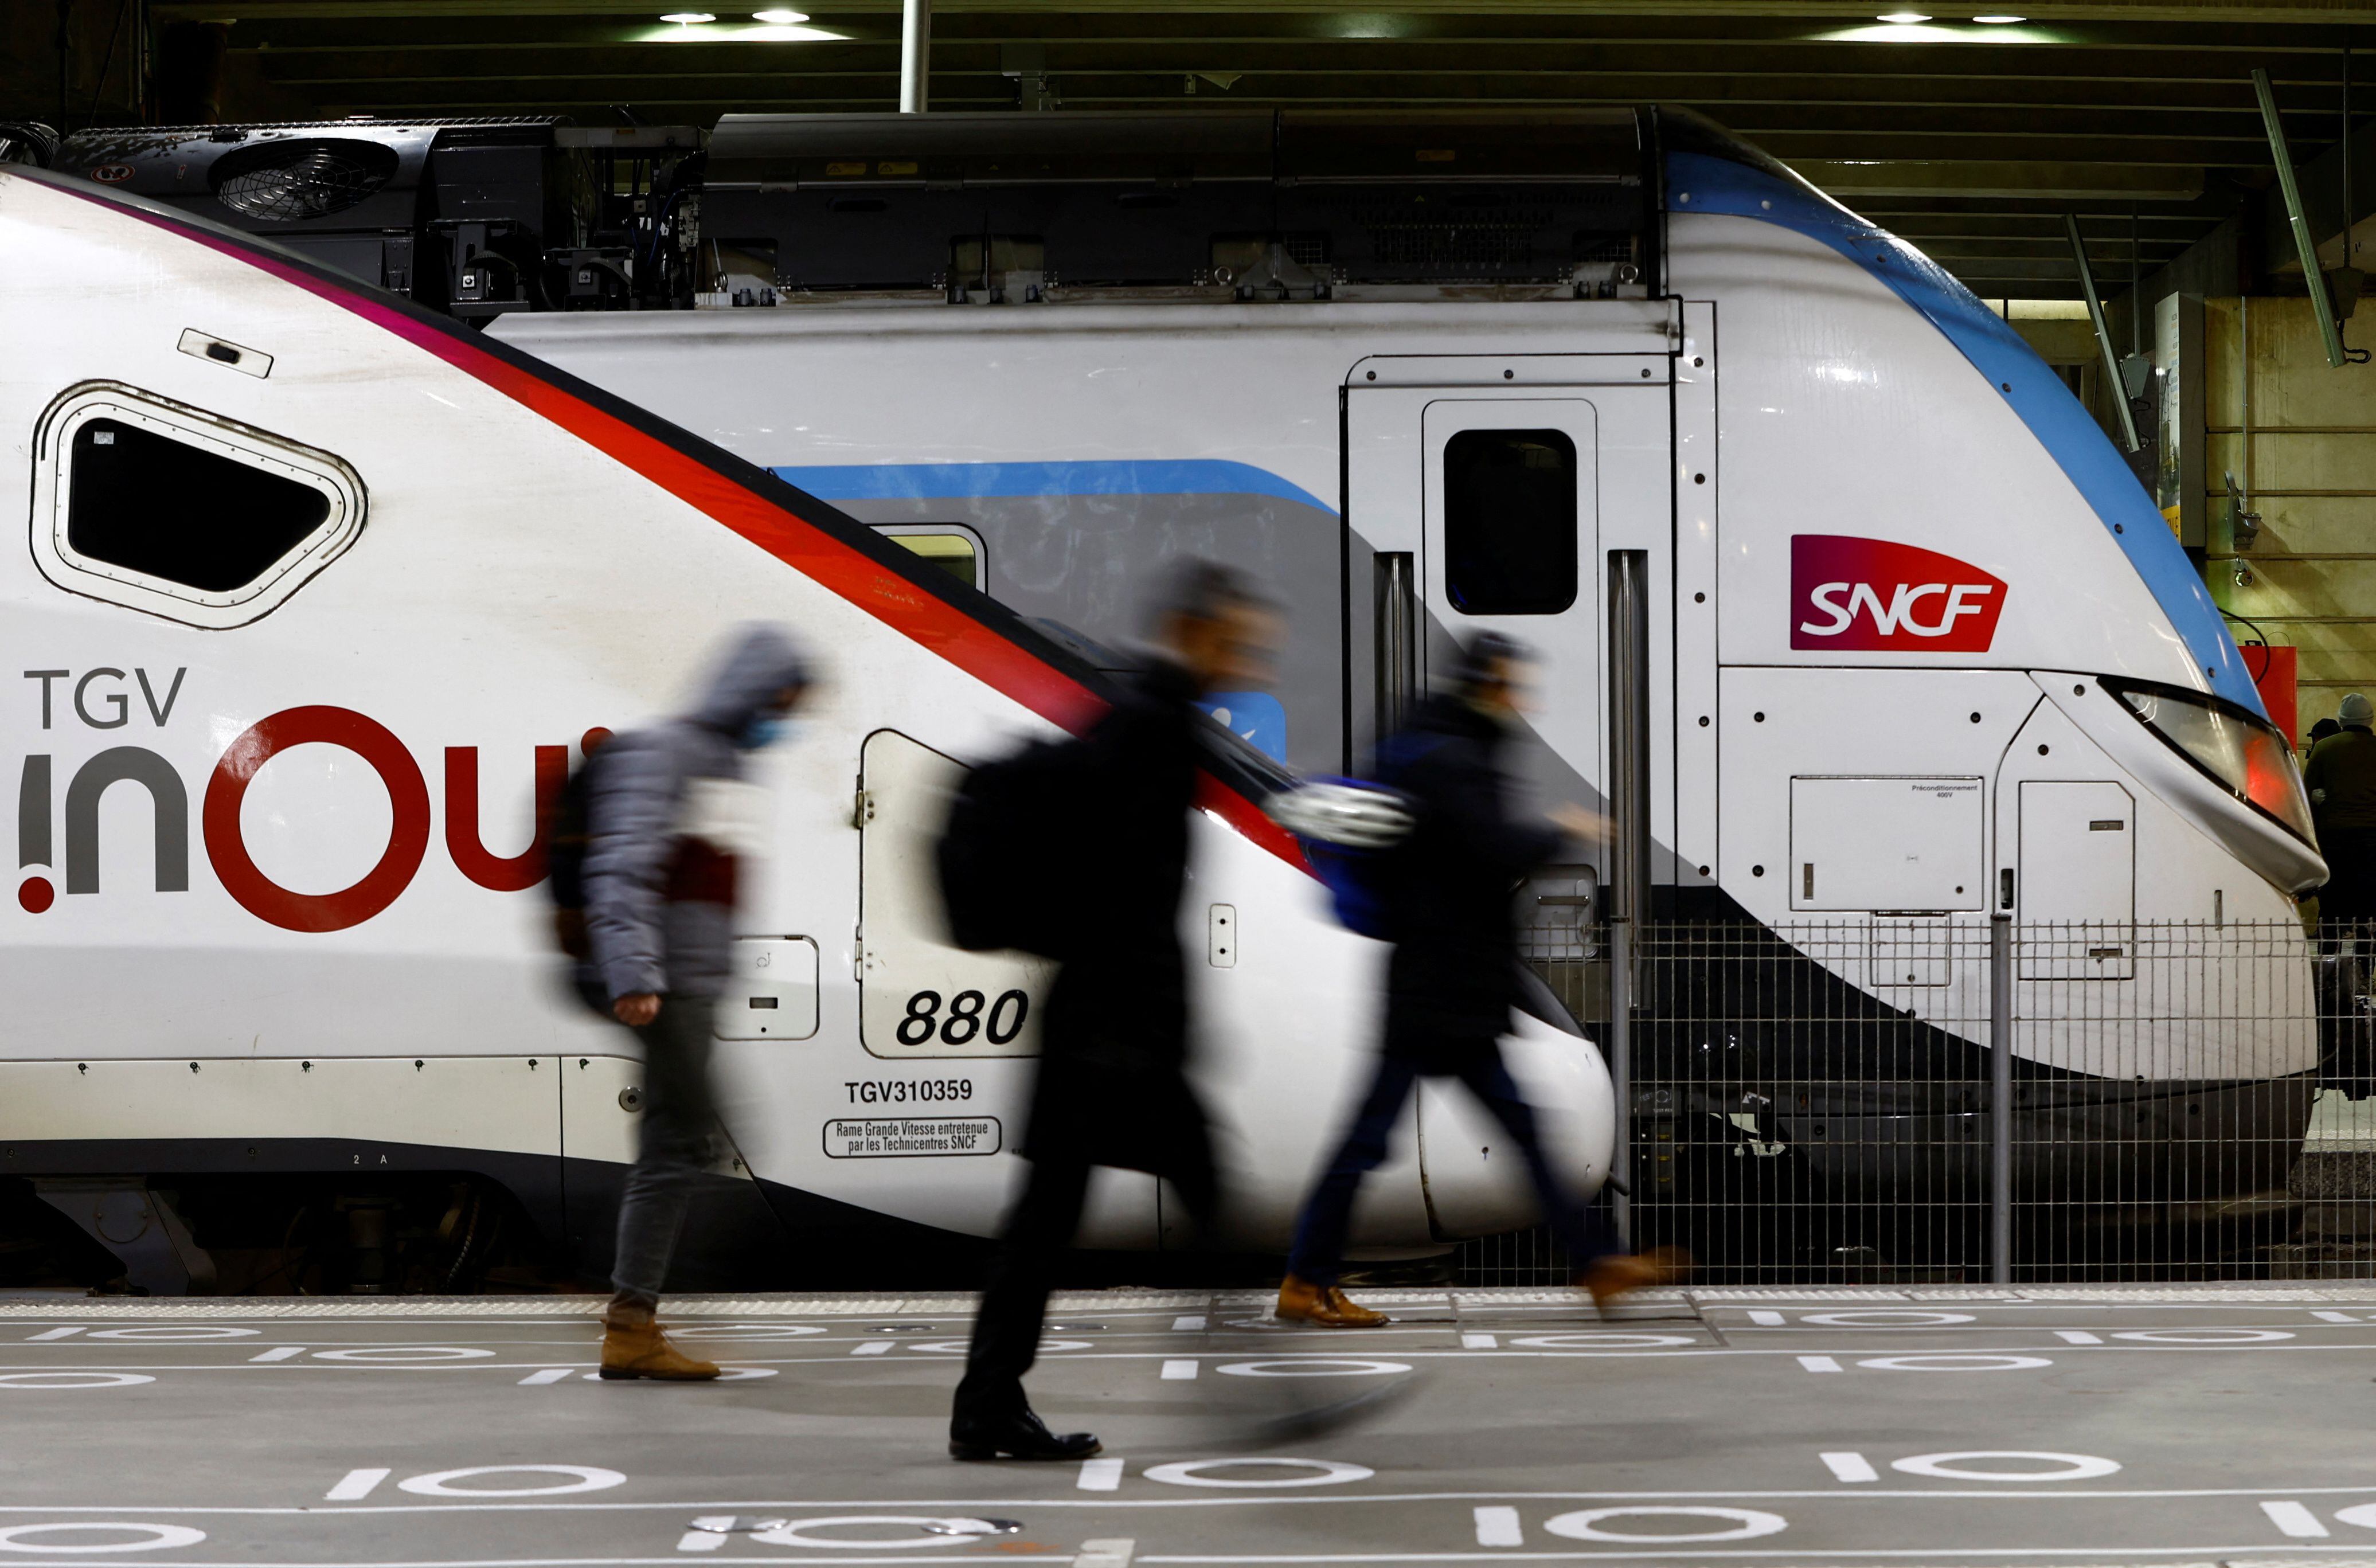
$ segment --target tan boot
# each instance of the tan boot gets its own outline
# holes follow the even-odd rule
[[[1279,1321],[1306,1322],[1319,1326],[1341,1328],[1374,1327],[1388,1324],[1389,1316],[1354,1303],[1336,1286],[1321,1287],[1289,1274],[1282,1284],[1274,1314]]]
[[[1693,1264],[1689,1253],[1676,1248],[1658,1248],[1638,1255],[1610,1254],[1596,1260],[1579,1282],[1590,1294],[1597,1308],[1605,1313],[1628,1292],[1673,1285],[1688,1277]]]
[[[605,1380],[649,1379],[695,1382],[719,1378],[720,1367],[683,1354],[671,1344],[658,1324],[654,1308],[615,1301],[606,1310],[600,1376]]]

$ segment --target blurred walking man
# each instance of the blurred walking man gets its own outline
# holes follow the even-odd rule
[[[1469,647],[1453,686],[1421,705],[1407,730],[1381,748],[1381,781],[1409,797],[1416,826],[1381,867],[1379,882],[1392,953],[1383,1051],[1355,1119],[1301,1214],[1276,1311],[1277,1318],[1336,1327],[1380,1326],[1388,1317],[1352,1302],[1336,1284],[1352,1207],[1363,1177],[1384,1160],[1390,1132],[1418,1077],[1456,1076],[1503,1125],[1524,1160],[1548,1222],[1568,1249],[1582,1283],[1602,1303],[1625,1290],[1665,1283],[1677,1272],[1670,1258],[1617,1256],[1603,1216],[1576,1204],[1544,1149],[1534,1114],[1507,1071],[1499,1047],[1519,993],[1514,888],[1530,871],[1555,859],[1564,836],[1597,842],[1607,826],[1600,815],[1571,803],[1558,809],[1550,824],[1531,825],[1511,819],[1499,755],[1516,723],[1528,659],[1518,643],[1487,633]]]
[[[739,857],[764,848],[765,793],[742,781],[743,755],[775,742],[809,683],[806,664],[787,637],[769,626],[744,627],[697,709],[671,721],[612,738],[590,776],[585,879],[586,923],[593,972],[616,1020],[636,1033],[646,1063],[638,1154],[622,1193],[613,1277],[616,1292],[605,1314],[600,1376],[605,1379],[710,1380],[720,1369],[675,1350],[658,1326],[657,1307],[694,1186],[702,1179],[718,1118],[708,1074],[714,1004],[730,971]]]
[[[1177,932],[1202,734],[1212,728],[1195,700],[1214,691],[1256,689],[1268,683],[1279,632],[1276,613],[1231,571],[1201,563],[1185,575],[1161,613],[1157,653],[1083,739],[1067,747],[1063,774],[1075,861],[1046,867],[1055,898],[1075,900],[1078,913],[1047,1004],[1041,1058],[1023,1148],[1031,1169],[991,1268],[953,1412],[949,1452],[958,1459],[1075,1459],[1099,1451],[1093,1433],[1051,1434],[1028,1406],[1021,1379],[1034,1363],[1055,1269],[1077,1229],[1090,1170],[1099,1165],[1152,1172],[1167,1180],[1202,1227],[1212,1225],[1218,1187],[1205,1114],[1184,1075],[1188,1033],[1185,961]]]

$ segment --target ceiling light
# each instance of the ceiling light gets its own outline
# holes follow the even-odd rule
[[[1876,19],[1883,22],[1896,25],[1915,25],[1931,20],[1930,15],[1909,11],[1895,11],[1879,15]]]
[[[707,13],[686,12],[676,12],[662,15],[659,19],[664,22],[684,25],[707,23],[716,20],[715,15]]]
[[[1977,23],[1993,25],[2018,24],[2028,18],[2016,15],[1997,13],[1974,16],[1971,19]]]
[[[791,26],[810,19],[807,14],[787,8],[773,8],[753,13],[754,19],[762,23],[778,26]]]

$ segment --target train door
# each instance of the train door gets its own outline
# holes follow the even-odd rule
[[[1347,399],[1348,603],[1357,630],[1349,678],[1356,754],[1365,750],[1448,666],[1458,647],[1491,630],[1516,637],[1538,655],[1538,688],[1528,721],[1539,744],[1521,746],[1512,760],[1523,774],[1522,810],[1558,802],[1604,804],[1604,624],[1609,550],[1645,549],[1653,564],[1654,648],[1671,647],[1672,417],[1666,354],[1610,354],[1364,361],[1354,372]],[[1472,1219],[1443,1208],[1460,1194],[1489,1199],[1491,1183],[1451,1180],[1473,1163],[1516,1175],[1494,1125],[1461,1097],[1421,1088],[1413,1111],[1438,1227],[1456,1230]],[[1578,908],[1602,875],[1597,851],[1578,850],[1578,861],[1534,886],[1532,943],[1580,943],[1590,937]],[[1672,844],[1672,749],[1658,743],[1653,764],[1654,837]],[[1671,677],[1662,658],[1653,678],[1652,736],[1672,735]],[[1567,952],[1532,954],[1553,968]]]
[[[1999,902],[2020,924],[2017,972],[2023,980],[2127,980],[2135,978],[2136,802],[2123,783],[2086,776],[2109,765],[2066,717],[2050,704],[2037,707],[2011,747],[1998,778],[1996,805],[2000,873]]]
[[[861,837],[858,960],[861,1075],[876,1063],[926,1063],[933,1073],[888,1080],[928,1098],[867,1105],[825,1123],[826,1157],[841,1160],[880,1159],[878,1170],[1000,1161],[1014,1155],[1025,1127],[1029,1074],[1001,1071],[1005,1059],[1036,1057],[1053,962],[1020,953],[968,951],[953,944],[943,915],[933,856],[965,765],[898,731],[882,729],[864,742],[856,813]],[[1157,1182],[1142,1173],[1100,1170],[1094,1180],[1080,1234],[1081,1245],[1151,1249],[1158,1235]]]

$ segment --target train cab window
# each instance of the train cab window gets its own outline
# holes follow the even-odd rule
[[[362,527],[363,490],[350,468],[327,454],[128,388],[108,387],[70,395],[46,415],[41,433],[32,545],[44,575],[63,588],[206,627],[237,626],[268,612],[343,550]]]
[[[1454,608],[1468,615],[1551,614],[1574,604],[1577,592],[1578,460],[1574,441],[1559,429],[1460,431],[1446,440],[1443,466],[1446,593]]]
[[[987,591],[987,580],[982,540],[973,530],[955,525],[927,524],[907,525],[878,525],[878,531],[968,587]]]

